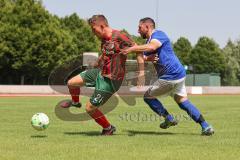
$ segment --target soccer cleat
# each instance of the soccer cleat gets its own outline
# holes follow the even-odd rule
[[[168,127],[174,126],[178,124],[178,121],[174,119],[171,121],[167,119],[166,118],[164,122],[160,124],[160,128],[165,129],[170,128]]]
[[[70,100],[64,100],[66,101],[62,101],[60,105],[62,108],[68,108],[72,106],[78,108],[79,108],[83,105],[82,104],[78,102],[79,103],[74,103]]]
[[[202,135],[205,136],[210,136],[214,134],[214,130],[212,126],[209,126],[203,129],[202,130]]]
[[[77,107],[75,108],[80,108],[82,105],[80,102],[74,103],[72,101],[72,106]]]
[[[103,129],[101,135],[106,136],[113,135],[113,134],[116,130],[116,126],[115,128],[112,124],[110,128],[111,129]]]

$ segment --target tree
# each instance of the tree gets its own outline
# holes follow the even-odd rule
[[[92,51],[99,52],[100,46],[100,42],[92,32],[90,27],[85,20],[79,18],[79,16],[75,13],[73,14],[60,19],[61,24],[63,28],[69,32],[73,38],[73,42],[77,45],[78,53],[79,54],[85,52]]]
[[[191,64],[189,62],[189,56],[192,50],[192,47],[190,42],[187,38],[181,37],[173,44],[173,48],[176,54],[180,60],[182,64],[187,65]]]
[[[224,48],[223,51],[225,55],[226,59],[226,69],[224,73],[224,76],[223,81],[224,85],[229,85],[233,86],[236,85],[240,85],[240,59],[240,44],[239,40],[235,45],[230,39],[227,44]]]
[[[0,65],[3,71],[0,73],[2,74],[6,73],[10,77],[7,83],[18,83],[30,80],[32,80],[26,83],[33,83],[42,77],[47,77],[48,75],[54,67],[61,64],[72,56],[77,54],[77,47],[69,33],[61,28],[58,18],[51,15],[42,6],[41,2],[34,0],[16,0],[5,3],[8,5],[0,5],[4,7],[0,14],[4,15],[1,17],[0,38],[1,51],[0,56],[4,59],[4,63]],[[6,8],[11,8],[11,10],[6,10]]]
[[[135,36],[133,35],[131,36],[135,43],[137,43],[139,45],[145,44],[146,40],[139,36]]]
[[[194,67],[195,73],[221,73],[221,75],[222,75],[225,69],[226,64],[225,63],[225,59],[224,55],[222,51],[219,47],[217,43],[213,40],[207,37],[201,37],[193,49],[189,57],[189,61],[192,66]]]
[[[11,73],[12,70],[10,69],[13,62],[12,57],[12,53],[14,50],[14,49],[7,39],[9,39],[12,37],[8,37],[9,31],[12,30],[13,26],[6,22],[10,21],[9,20],[11,16],[14,6],[12,2],[8,0],[0,0],[0,74],[1,72],[0,78],[1,82],[3,79],[6,83],[6,81],[12,82],[13,78],[12,79],[13,73]]]

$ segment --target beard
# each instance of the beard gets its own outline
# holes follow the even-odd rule
[[[145,39],[147,38],[147,34],[142,33],[141,36],[144,40]]]

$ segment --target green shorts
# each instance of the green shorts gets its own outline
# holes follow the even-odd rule
[[[122,82],[122,80],[112,80],[106,77],[103,77],[99,69],[90,69],[80,73],[81,78],[84,80],[85,84],[85,86],[90,87],[95,87],[94,93],[93,94],[90,98],[90,103],[93,105],[98,107],[102,105],[117,91],[118,91],[121,86]]]

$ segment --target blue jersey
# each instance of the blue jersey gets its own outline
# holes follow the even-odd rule
[[[162,45],[156,51],[149,53],[151,52],[145,52],[144,55],[147,56],[153,54],[157,54],[158,58],[159,58],[156,64],[155,65],[156,71],[157,69],[158,77],[159,79],[170,80],[175,80],[180,79],[186,76],[186,73],[184,68],[175,54],[171,45],[171,43],[167,35],[163,32],[158,30],[154,30],[151,36],[147,41],[148,44],[152,39],[158,40]]]

